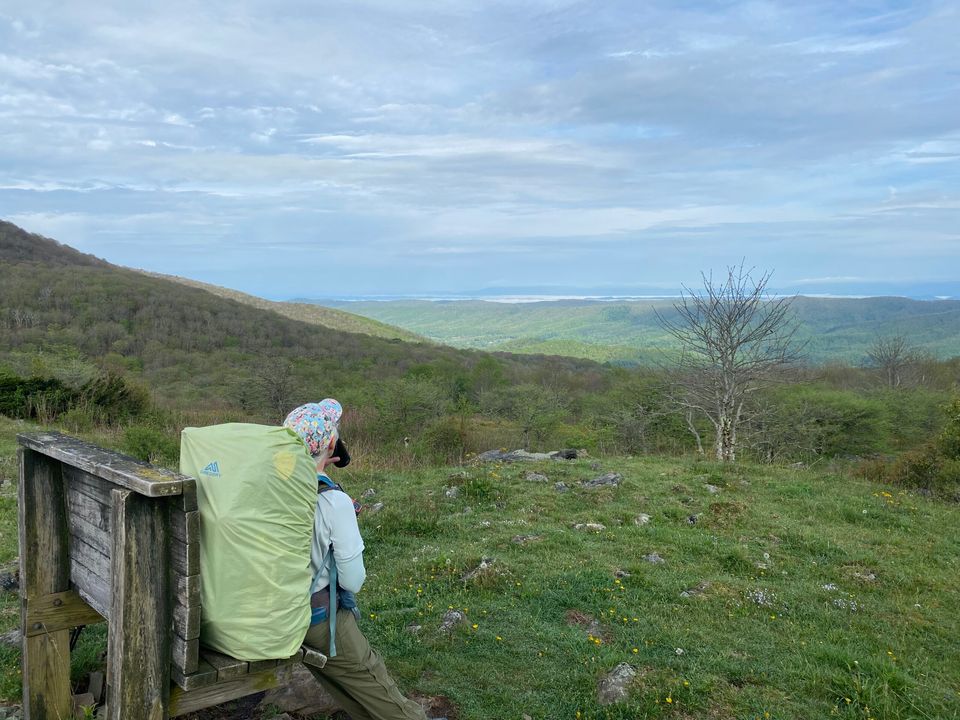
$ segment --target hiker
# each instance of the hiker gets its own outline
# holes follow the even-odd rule
[[[342,413],[340,402],[330,398],[298,407],[287,416],[283,424],[298,434],[317,463],[318,492],[311,557],[311,566],[314,576],[311,592],[312,621],[303,643],[329,656],[324,668],[307,667],[353,720],[426,720],[426,715],[419,705],[403,696],[388,673],[382,659],[370,646],[358,626],[359,613],[354,596],[361,588],[366,577],[362,554],[364,547],[357,521],[359,509],[343,489],[328,477],[326,470],[332,464],[347,464],[333,453],[339,442],[338,424]],[[331,599],[331,584],[336,588]],[[334,608],[332,619],[329,608]]]

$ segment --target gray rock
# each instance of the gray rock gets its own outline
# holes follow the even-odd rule
[[[716,494],[720,492],[720,488],[717,486],[710,484],[705,484],[706,489],[708,490],[710,494]]]
[[[361,495],[361,499],[367,499],[376,495],[377,493],[374,488],[365,489]]]
[[[492,450],[484,452],[477,456],[477,460],[483,462],[532,462],[550,460],[552,458],[550,453],[532,453],[522,449],[519,449],[508,452],[504,452],[497,450]]]
[[[653,564],[660,564],[666,562],[658,553],[654,552],[647,555],[645,555],[643,559],[647,562]]]
[[[610,472],[589,481],[585,481],[581,483],[582,486],[588,488],[595,488],[607,486],[618,486],[622,480],[622,476],[618,473]]]
[[[308,716],[320,715],[325,716],[340,708],[333,698],[320,684],[306,667],[298,663],[293,666],[290,681],[282,686],[268,691],[259,704],[260,709],[267,708],[272,706],[282,712]]]
[[[7,645],[13,647],[21,647],[22,643],[22,634],[20,628],[15,628],[1,635],[0,636],[0,644]]]
[[[98,704],[102,704],[104,700],[105,676],[103,672],[95,671],[90,673],[88,680],[88,685],[87,690]]]
[[[542,483],[549,482],[549,478],[545,475],[540,473],[532,472],[527,472],[524,477],[525,481]]]
[[[700,516],[695,514],[687,517],[687,523],[691,525],[695,525],[698,521],[699,517]]]
[[[569,491],[569,487],[563,482],[558,482],[554,484],[554,489],[558,492],[564,493]]]
[[[629,696],[629,688],[638,673],[630,664],[620,663],[609,673],[598,682],[598,703],[602,705],[609,705],[626,701]]]
[[[708,581],[703,581],[696,586],[685,590],[680,593],[680,596],[684,598],[695,597],[703,594],[712,584]]]
[[[621,569],[617,569],[614,574],[616,579],[622,579],[631,577],[631,573],[627,571]]]
[[[422,629],[423,625],[413,623],[406,626],[405,629],[408,632],[414,634],[419,633]]]
[[[384,502],[377,502],[371,506],[367,511],[371,514],[376,514],[384,509]]]
[[[439,631],[443,633],[449,633],[458,625],[464,623],[466,620],[466,616],[460,610],[448,610],[443,616]]]
[[[580,453],[577,449],[562,449],[550,453],[551,458],[555,459],[568,460],[577,459]]]
[[[462,489],[458,486],[454,486],[446,489],[445,492],[445,496],[448,498],[455,499],[459,497]]]
[[[21,708],[12,706],[0,707],[0,720],[21,720],[23,716]]]
[[[540,540],[543,536],[532,534],[527,535],[518,535],[514,536],[511,540],[512,543],[521,545]]]
[[[642,513],[634,519],[634,524],[638,526],[642,526],[648,524],[651,519],[649,515]]]
[[[19,591],[20,584],[19,567],[16,562],[3,568],[0,572],[0,589],[10,592],[15,592]]]
[[[578,523],[573,525],[573,529],[588,532],[595,532],[599,533],[607,529],[603,524],[598,523]]]

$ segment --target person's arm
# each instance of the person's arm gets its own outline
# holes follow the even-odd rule
[[[333,556],[337,566],[338,584],[342,589],[355,593],[360,591],[366,576],[363,560],[364,547],[352,501],[345,492],[331,491],[323,494],[324,498],[329,500],[333,506],[332,520],[330,525]]]

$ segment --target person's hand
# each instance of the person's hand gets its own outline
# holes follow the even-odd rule
[[[341,459],[337,456],[323,458],[317,462],[317,471],[323,473],[328,465],[332,466]]]

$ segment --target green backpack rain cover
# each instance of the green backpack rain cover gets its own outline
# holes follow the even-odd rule
[[[210,648],[242,660],[250,661],[290,657],[299,649],[310,623],[311,549],[317,493],[316,466],[297,434],[285,428],[241,423],[232,423],[200,428],[185,428],[182,433],[180,471],[197,480],[200,520],[201,642]]]

